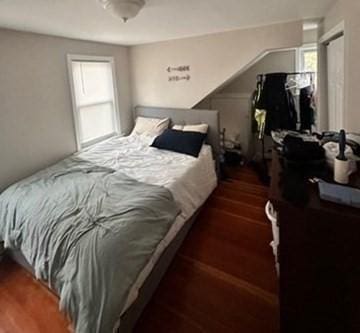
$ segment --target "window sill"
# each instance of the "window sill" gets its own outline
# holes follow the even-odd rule
[[[117,136],[123,136],[125,135],[121,133],[117,133],[115,132],[108,135],[106,135],[102,137],[91,140],[81,144],[81,148],[80,151],[86,150],[87,149],[97,144],[105,141]]]

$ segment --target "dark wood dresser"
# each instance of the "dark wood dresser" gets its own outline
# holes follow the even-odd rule
[[[280,231],[280,244],[278,249],[280,268],[280,297],[281,333],[309,333],[313,332],[324,333],[360,332],[360,210],[353,208],[332,203],[321,200],[318,193],[318,184],[308,184],[309,201],[303,205],[295,205],[284,199],[282,192],[282,176],[283,168],[279,154],[274,150],[273,154],[272,175],[270,194],[270,200],[278,214],[277,221]]]

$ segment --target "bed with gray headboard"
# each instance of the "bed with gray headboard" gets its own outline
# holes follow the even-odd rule
[[[126,311],[122,315],[120,319],[120,325],[119,332],[131,332],[135,326],[136,322],[144,308],[149,301],[174,257],[176,253],[190,229],[200,209],[200,207],[183,225],[174,238],[162,253],[154,266],[139,290],[138,297]],[[207,144],[211,146],[214,160],[219,161],[220,147],[219,136],[220,132],[219,127],[219,115],[217,111],[207,110],[182,109],[166,108],[142,107],[140,106],[135,108],[134,117],[161,118],[171,118],[171,124],[184,125],[196,125],[201,123],[205,123],[209,125],[207,140]],[[34,274],[33,268],[29,265],[21,252],[17,251],[8,251],[12,257],[29,271]]]

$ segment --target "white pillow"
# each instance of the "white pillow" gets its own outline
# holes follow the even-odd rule
[[[170,122],[169,118],[162,119],[154,118],[139,117],[136,119],[136,123],[134,128],[131,134],[139,135],[154,136],[158,136],[164,132],[168,127]]]
[[[175,125],[171,128],[174,130],[177,130],[182,131],[184,127],[183,125]]]
[[[197,125],[183,125],[185,126],[179,125],[174,125],[172,128],[172,129],[177,130],[179,130],[191,132],[198,132],[204,134],[206,134],[208,131],[208,127],[210,127],[206,124],[199,124]]]

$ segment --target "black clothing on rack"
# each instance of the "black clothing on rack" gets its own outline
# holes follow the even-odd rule
[[[262,182],[269,185],[269,179],[268,166],[265,157],[265,146],[264,135],[271,135],[271,131],[276,130],[289,130],[296,131],[297,127],[297,113],[295,104],[295,100],[289,88],[287,80],[289,76],[306,75],[310,75],[310,82],[312,82],[313,72],[297,72],[293,73],[283,73],[261,74],[257,75],[257,88],[253,95],[252,106],[253,130],[259,132],[259,138],[262,144],[262,162],[254,160],[253,165],[255,169],[258,173]]]
[[[295,105],[294,98],[290,90],[287,90],[287,73],[274,73],[266,75],[259,101],[256,106],[257,109],[262,109],[266,110],[266,117],[265,134],[270,135],[272,130],[283,129],[292,130],[296,130],[297,116]]]
[[[300,129],[303,131],[304,130],[311,130],[312,126],[314,123],[314,109],[312,105],[313,103],[313,96],[314,92],[312,86],[307,86],[309,87],[305,87],[300,90],[300,117],[301,125]]]

